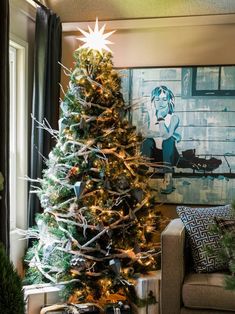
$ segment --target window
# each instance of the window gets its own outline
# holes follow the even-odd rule
[[[193,68],[192,77],[192,96],[235,96],[235,66],[211,66],[207,67],[197,67]]]
[[[10,52],[9,57],[10,65],[9,70],[10,68],[10,144],[10,183],[10,210],[11,208],[10,217],[10,230],[14,230],[16,227],[16,192],[17,188],[16,179],[16,155],[17,157],[16,150],[16,105],[17,83],[17,49],[10,45]]]
[[[26,61],[27,53],[27,43],[21,40],[13,38],[10,42],[10,49],[9,53],[10,65],[10,222],[11,230],[18,228],[25,228],[27,220],[26,218],[27,198],[27,184],[25,177],[27,173],[28,153],[28,130],[27,121],[28,117],[27,108],[27,65]]]
[[[22,241],[18,241],[19,235],[15,232],[17,228],[26,229],[27,225],[27,186],[28,184],[25,178],[27,174],[28,160],[28,131],[27,92],[27,70],[28,48],[27,43],[11,35],[9,55],[10,65],[9,64],[10,72],[10,144],[9,142],[10,150],[10,226],[10,255],[13,262],[20,272],[22,266],[19,266],[21,258],[24,253],[24,246],[26,244]]]

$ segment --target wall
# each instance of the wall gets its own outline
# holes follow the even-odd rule
[[[111,40],[115,43],[112,46],[114,66],[119,68],[128,67],[172,66],[195,65],[204,65],[231,64],[235,64],[235,42],[231,40],[235,35],[235,19],[233,14],[227,15],[169,18],[137,20],[107,21],[107,30],[118,30],[112,35]],[[63,25],[63,39],[62,62],[67,68],[73,68],[73,51],[79,47],[80,43],[77,39],[81,34],[77,31],[77,26],[87,31],[87,23],[67,23]],[[166,214],[172,217],[176,216],[174,205],[163,205],[163,210]],[[66,91],[69,77],[62,73],[62,85]],[[93,23],[88,24],[93,27]]]
[[[35,18],[35,8],[30,5],[24,0],[10,0],[10,39],[21,46],[24,46],[26,54],[26,60],[22,60],[22,64],[18,70],[27,72],[22,76],[25,78],[25,82],[19,82],[19,93],[23,94],[25,90],[26,95],[23,95],[24,102],[20,103],[18,98],[17,107],[17,115],[21,121],[18,121],[20,129],[18,133],[25,133],[24,136],[26,142],[31,129],[27,127],[31,124],[30,118],[32,93],[33,71],[34,40]],[[16,200],[20,200],[16,209],[16,228],[26,229],[27,225],[27,183],[22,182],[22,177],[24,177],[28,174],[19,172],[22,174],[20,179],[17,176],[18,185],[17,183]],[[19,236],[13,229],[10,234],[11,239],[10,248],[11,259],[21,274],[22,272],[22,258],[24,254],[25,246],[25,241],[19,241]],[[20,163],[20,168],[23,168],[23,163],[25,163],[24,169],[27,169],[27,150],[25,151],[26,157],[22,158],[22,147],[17,150],[17,159]],[[23,144],[18,142],[17,145],[21,145]],[[23,73],[19,73],[21,78]],[[25,130],[21,131],[24,126]]]
[[[100,25],[107,24],[107,30],[117,30],[110,38],[115,43],[111,47],[113,51],[113,59],[115,67],[134,67],[157,66],[207,65],[210,64],[233,64],[235,61],[234,55],[235,49],[235,43],[232,39],[235,34],[235,14],[227,15],[169,18],[134,20],[113,21],[101,22]],[[87,31],[87,23],[65,23],[63,26],[63,37],[62,60],[63,64],[69,68],[73,66],[73,60],[72,56],[73,52],[82,43],[76,38],[81,35],[77,30],[77,26]],[[62,83],[67,83],[68,79],[62,74]],[[88,24],[93,27],[93,23]]]

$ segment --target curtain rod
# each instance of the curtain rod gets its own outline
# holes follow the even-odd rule
[[[44,5],[39,1],[37,0],[33,0],[35,3],[43,8],[48,10],[49,8]]]

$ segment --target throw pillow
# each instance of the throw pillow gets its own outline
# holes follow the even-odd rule
[[[194,270],[197,272],[213,272],[225,269],[227,265],[220,259],[219,254],[217,256],[216,252],[219,252],[220,246],[219,239],[219,235],[210,233],[211,227],[216,224],[214,217],[226,219],[232,218],[231,209],[231,205],[222,206],[205,208],[194,208],[182,206],[177,206],[177,212],[183,223],[185,227],[191,250],[193,262]],[[209,253],[206,248],[208,245],[213,249],[213,253]]]

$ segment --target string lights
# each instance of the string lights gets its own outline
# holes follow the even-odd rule
[[[136,274],[158,268],[160,244],[155,241],[156,234],[160,235],[161,215],[158,211],[148,183],[147,172],[140,167],[149,163],[141,156],[140,147],[142,139],[130,122],[123,118],[126,109],[121,92],[121,80],[118,72],[113,69],[112,56],[108,47],[110,43],[107,39],[113,32],[104,33],[105,26],[99,29],[97,20],[94,31],[89,27],[89,33],[81,30],[85,44],[75,52],[75,69],[70,74],[70,83],[61,105],[62,111],[56,145],[50,154],[37,192],[44,210],[37,218],[37,226],[27,232],[27,236],[37,238],[26,254],[26,260],[29,264],[26,276],[28,283],[43,282],[64,282],[64,295],[75,303],[91,302],[102,305],[108,302],[131,299]]]

